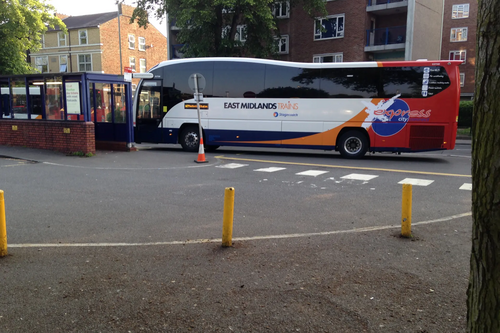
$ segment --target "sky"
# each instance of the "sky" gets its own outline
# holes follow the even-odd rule
[[[117,11],[116,0],[87,0],[81,1],[59,0],[47,0],[47,3],[49,3],[55,7],[58,13],[74,16],[102,13]],[[150,23],[156,27],[161,33],[166,34],[166,22],[164,18],[161,23],[150,14]],[[135,6],[135,0],[126,0],[124,4]]]

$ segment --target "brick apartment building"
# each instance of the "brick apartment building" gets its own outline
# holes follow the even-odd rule
[[[478,5],[477,1],[465,2],[462,0],[445,0],[444,22],[443,26],[442,47],[441,59],[462,60],[465,62],[460,66],[461,84],[461,97],[464,101],[472,99],[474,94],[475,74],[476,41],[477,19]]]
[[[134,7],[122,5],[120,9],[121,13],[113,12],[79,16],[67,16],[58,14],[65,24],[68,30],[68,35],[57,29],[49,29],[43,37],[42,47],[39,52],[30,54],[31,62],[41,73],[95,72],[109,74],[123,74],[123,67],[130,67],[136,72],[145,72],[151,67],[167,59],[167,44],[166,37],[153,26],[149,24],[147,29],[140,28],[136,22],[129,24]]]

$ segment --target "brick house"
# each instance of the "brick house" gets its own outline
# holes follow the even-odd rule
[[[31,62],[41,73],[95,72],[109,74],[123,74],[123,67],[131,67],[136,72],[145,72],[153,66],[167,59],[167,46],[166,37],[152,25],[148,25],[148,29],[140,28],[136,22],[129,24],[134,7],[121,5],[121,13],[118,17],[118,12],[113,12],[79,16],[71,16],[59,15],[68,28],[68,35],[57,29],[49,29],[43,37],[42,46],[39,52],[30,54]]]
[[[462,60],[465,62],[460,66],[461,92],[461,99],[466,100],[472,99],[474,95],[475,83],[476,38],[478,5],[477,1],[465,2],[462,0],[446,0],[445,3],[441,59]]]

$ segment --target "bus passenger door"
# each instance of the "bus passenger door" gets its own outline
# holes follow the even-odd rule
[[[163,137],[162,118],[163,118],[161,93],[162,87],[162,80],[145,80],[142,85],[138,94],[138,108],[136,111],[135,141],[139,143],[142,142],[150,142],[159,143],[163,142]]]

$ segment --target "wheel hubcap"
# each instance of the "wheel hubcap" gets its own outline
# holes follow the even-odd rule
[[[346,151],[347,152],[351,154],[355,154],[362,150],[362,144],[361,140],[358,139],[360,138],[353,137],[346,139],[344,147]]]
[[[193,132],[190,132],[186,135],[185,140],[186,146],[191,147],[195,147],[198,143],[198,137],[197,133]]]

